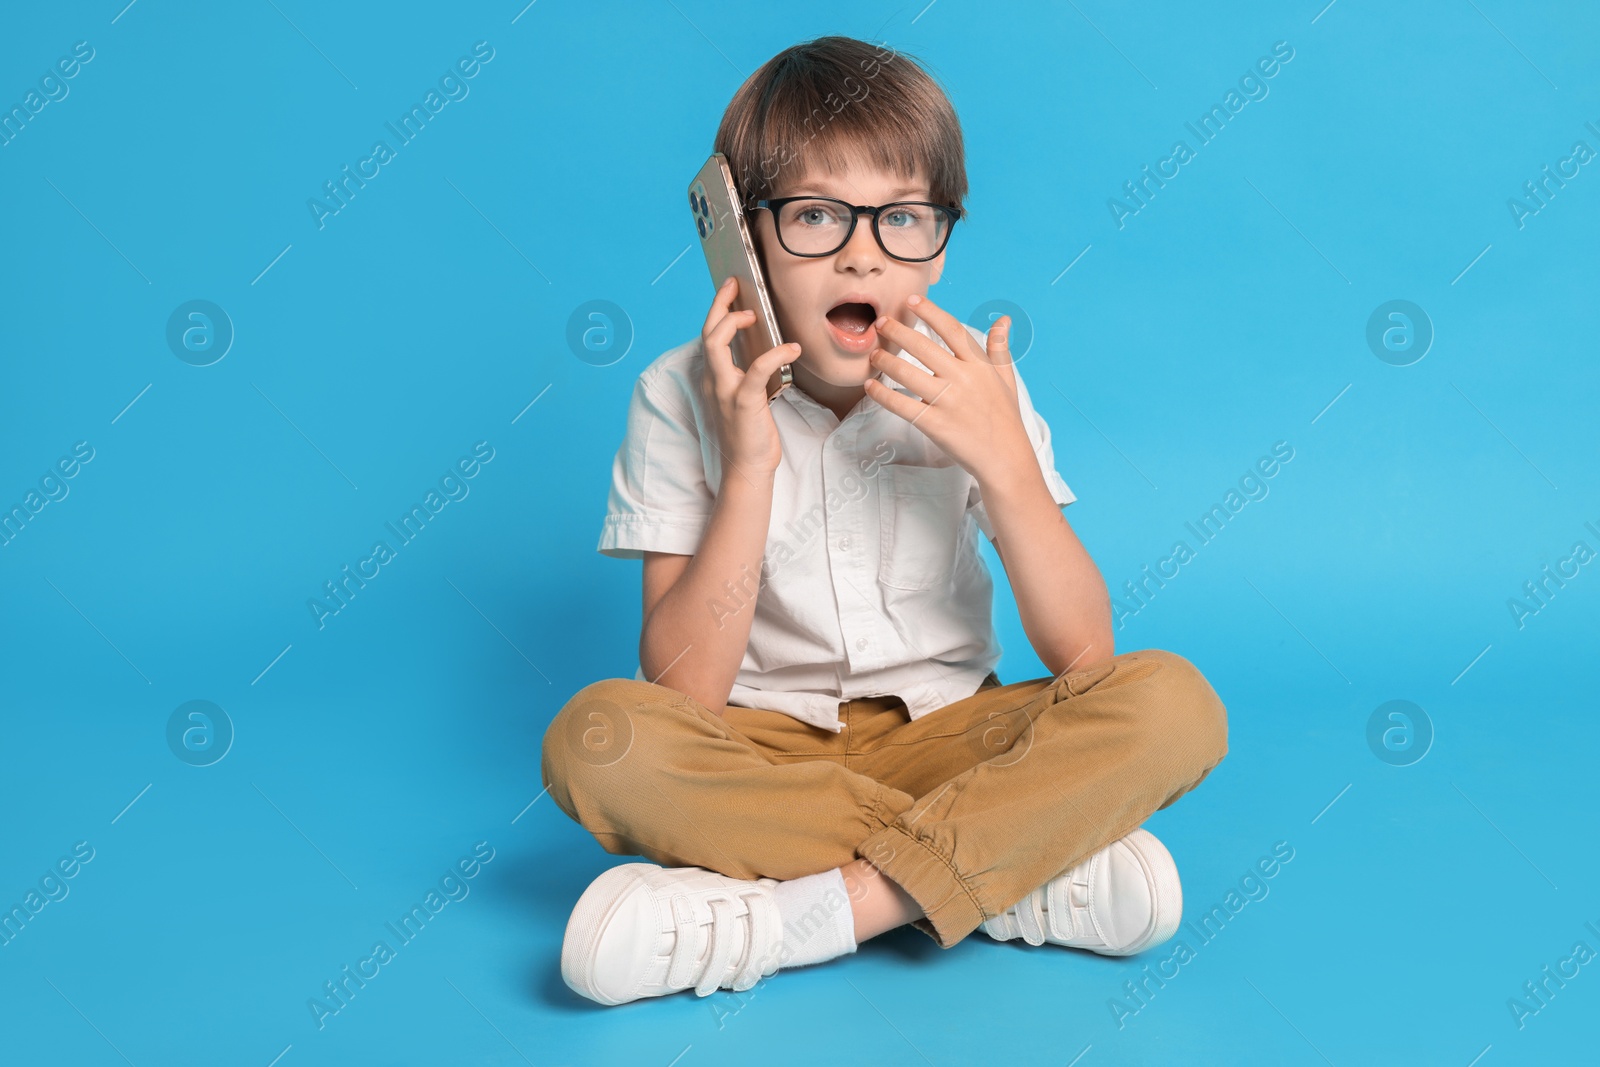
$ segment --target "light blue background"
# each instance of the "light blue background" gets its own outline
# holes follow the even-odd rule
[[[1600,151],[1599,21],[1589,5],[1470,0],[1408,4],[1108,4],[584,4],[338,5],[114,1],[13,9],[0,40],[0,102],[9,110],[80,39],[96,56],[1,152],[0,501],[9,509],[81,439],[96,455],[0,554],[4,671],[0,903],[10,906],[79,840],[96,856],[0,954],[5,1061],[86,1064],[646,1064],[874,1062],[1511,1064],[1593,1057],[1600,981],[1592,962],[1519,1030],[1506,1002],[1600,927],[1594,658],[1600,579],[1588,565],[1519,630],[1506,603],[1600,524],[1593,431],[1600,164],[1591,162],[1519,229],[1506,202],[1581,139]],[[636,669],[640,569],[594,552],[632,380],[656,354],[695,336],[711,292],[682,198],[741,79],[786,45],[828,32],[882,40],[922,58],[948,88],[965,125],[973,196],[933,299],[963,316],[992,298],[1021,305],[1037,336],[1021,365],[1078,502],[1066,512],[1115,591],[1158,558],[1278,440],[1295,459],[1118,634],[1119,649],[1167,647],[1200,665],[1230,708],[1230,754],[1201,788],[1149,821],[1180,862],[1190,918],[1214,906],[1280,840],[1295,858],[1121,1030],[1107,1003],[1167,949],[1126,961],[970,939],[948,952],[906,928],[837,963],[783,973],[742,997],[681,995],[603,1011],[569,993],[556,970],[563,924],[579,893],[613,858],[539,793],[538,743],[553,713],[582,685]],[[479,840],[496,850],[470,889],[319,1032],[306,1005]],[[482,39],[494,60],[322,230],[305,204]],[[305,604],[481,440],[495,459],[322,630]],[[1295,58],[1120,230],[1106,205],[1280,40]],[[195,368],[166,347],[167,318],[192,298],[224,307],[238,335],[220,363]],[[197,698],[225,708],[237,737],[213,767],[185,766],[164,740],[172,710]],[[1420,304],[1437,334],[1420,363],[1391,367],[1366,347],[1368,315],[1393,298]],[[1394,698],[1419,704],[1437,735],[1420,763],[1391,767],[1367,747],[1368,716]],[[596,367],[566,345],[568,316],[596,298],[624,308],[635,337],[624,357]],[[1041,676],[1002,580],[996,605],[1006,682]]]

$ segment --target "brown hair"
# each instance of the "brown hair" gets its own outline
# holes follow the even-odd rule
[[[963,209],[967,190],[962,131],[952,103],[930,74],[910,55],[844,36],[826,36],[789,47],[770,59],[741,85],[728,105],[716,135],[713,150],[725,154],[747,211],[757,200],[772,197],[780,175],[798,176],[812,169],[831,172],[841,169],[852,156],[908,179],[926,178],[932,201]]]

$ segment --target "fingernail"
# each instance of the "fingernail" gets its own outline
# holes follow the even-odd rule
[[[922,302],[922,297],[918,295],[911,295],[908,299],[908,305],[914,306]]]
[[[876,328],[880,328],[888,322],[888,315],[883,315],[876,319],[873,325]]]

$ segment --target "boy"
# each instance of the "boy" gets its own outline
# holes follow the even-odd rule
[[[745,990],[780,968],[820,963],[907,922],[947,949],[978,928],[989,937],[1127,956],[1171,938],[1181,915],[1180,881],[1170,854],[1140,823],[1200,783],[1227,752],[1225,708],[1203,676],[1183,658],[1158,649],[1114,654],[1108,590],[1060,509],[1076,499],[1055,469],[1049,434],[1007,352],[1008,318],[981,334],[928,301],[966,192],[961,129],[949,100],[915,60],[849,38],[825,37],[780,52],[737,91],[716,135],[744,200],[785,339],[740,371],[728,344],[755,316],[730,310],[737,282],[719,287],[698,340],[668,351],[644,369],[634,390],[598,551],[644,561],[639,673],[587,685],[555,717],[544,738],[541,775],[555,802],[613,853],[648,858],[603,872],[579,898],[563,938],[562,977],[580,995],[607,1005],[680,991]],[[1032,647],[1055,676],[1003,685],[992,672],[1001,652],[990,618],[992,579],[976,548],[978,530],[994,542]],[[794,382],[768,404],[764,383],[782,363],[792,363]]]

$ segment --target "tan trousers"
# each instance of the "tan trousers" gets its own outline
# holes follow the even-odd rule
[[[820,873],[862,857],[904,889],[927,913],[914,924],[946,949],[1048,880],[1136,828],[1200,783],[1227,753],[1226,708],[1202,674],[1185,658],[1163,650],[1141,650],[1056,677],[989,686],[911,722],[898,696],[841,701],[842,732],[834,734],[773,711],[725,705],[720,716],[680,692],[644,681],[613,677],[585,686],[558,712],[543,738],[542,779],[555,803],[613,854],[638,855],[667,867],[698,866],[740,879],[789,879]]]

